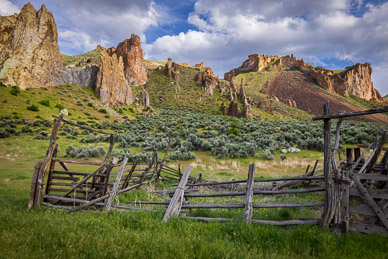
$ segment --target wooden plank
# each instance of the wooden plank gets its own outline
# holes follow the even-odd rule
[[[37,184],[37,179],[40,167],[41,167],[42,163],[42,161],[36,160],[35,162],[31,185],[30,198],[28,204],[28,209],[30,209],[34,207],[34,201]]]
[[[371,197],[375,199],[388,199],[388,190],[381,189],[383,190],[373,189],[367,188],[367,190]],[[350,196],[355,196],[362,197],[362,194],[357,188],[353,187],[351,188],[349,188],[350,194]]]
[[[80,178],[71,177],[59,176],[52,176],[52,180],[70,180],[76,182],[80,180]]]
[[[100,162],[96,162],[80,160],[75,160],[63,159],[55,158],[57,159],[53,159],[53,161],[61,163],[61,162],[64,163],[75,164],[92,165],[96,166],[100,166],[103,164]]]
[[[253,197],[254,177],[255,169],[255,165],[256,164],[252,163],[249,165],[248,178],[246,188],[246,199],[245,208],[243,216],[244,220],[246,220],[249,224],[251,221],[253,213],[253,209],[252,205]]]
[[[112,189],[105,207],[105,210],[109,211],[111,208],[113,201],[113,200],[116,196],[120,184],[121,176],[122,178],[122,173],[128,160],[128,159],[126,156],[121,164],[118,174],[117,174],[115,182]]]
[[[377,174],[362,174],[354,173],[354,177],[356,177],[361,180],[366,180],[383,181],[388,181],[388,177],[387,175]]]
[[[129,183],[129,181],[140,159],[138,158],[140,157],[136,157],[136,158],[127,176],[124,181],[123,185],[122,185],[121,189],[123,189],[127,187]]]
[[[54,174],[69,175],[73,175],[86,176],[90,174],[88,173],[84,173],[78,172],[68,171],[54,170],[53,172]]]
[[[318,225],[320,221],[320,219],[310,219],[308,220],[292,220],[280,221],[260,220],[251,220],[251,223],[259,224],[272,225],[278,226],[299,225]],[[194,220],[208,222],[222,222],[241,221],[241,219],[225,218],[217,218],[199,217],[195,217],[181,216],[181,218]]]
[[[386,107],[378,109],[372,109],[363,111],[351,112],[346,112],[335,114],[324,114],[323,116],[319,116],[313,117],[313,120],[331,119],[336,118],[344,117],[361,116],[366,115],[379,113],[383,113],[388,112],[388,106],[386,106]]]
[[[376,226],[377,225],[372,225],[357,223],[350,223],[349,228],[350,231],[352,231],[364,233],[368,233],[368,234],[372,233],[376,233],[387,234],[388,232],[384,227]]]
[[[191,171],[191,167],[186,167],[186,168],[178,186],[170,203],[167,208],[163,217],[163,221],[167,222],[171,216],[175,215],[179,215],[182,206],[185,188]]]
[[[103,163],[107,163],[109,158],[110,157],[113,150],[114,144],[114,137],[112,133],[110,136],[110,145],[107,153],[103,161]]]
[[[376,215],[387,230],[388,230],[388,221],[381,209],[376,203],[373,198],[369,193],[367,190],[360,181],[360,180],[355,177],[353,177],[353,173],[351,172],[350,171],[350,176],[353,180],[357,186],[362,196],[361,196],[368,205],[373,209],[376,214]]]
[[[37,186],[35,194],[34,202],[34,206],[40,206],[42,199],[43,186],[44,184],[45,173],[48,167],[53,155],[55,147],[56,139],[60,124],[64,116],[60,115],[55,121],[54,125],[53,126],[50,138],[49,145],[45,158],[43,161],[38,174],[37,181]]]
[[[312,207],[323,206],[325,202],[308,202],[304,203],[287,203],[265,204],[252,204],[253,208],[282,208],[303,207]],[[228,209],[235,208],[245,208],[245,204],[189,204],[187,205],[182,205],[182,208],[192,209],[199,208],[220,209],[224,208]]]
[[[92,132],[100,133],[103,134],[107,134],[112,135],[112,133],[104,132],[105,131],[96,130],[86,126],[80,125],[71,121],[64,119],[63,120],[64,122],[77,127],[88,130]],[[52,115],[52,117],[57,118],[58,118],[58,116]]]
[[[372,217],[376,216],[375,212],[372,210],[370,206],[363,204],[361,205],[354,205],[350,206],[350,213],[357,214],[359,214],[367,216],[372,216]],[[387,219],[388,217],[388,209],[382,209],[382,210],[385,215]]]

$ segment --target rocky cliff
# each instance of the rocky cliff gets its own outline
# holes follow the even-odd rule
[[[44,5],[38,11],[29,3],[22,8],[21,13],[10,16],[0,17],[0,80],[9,85],[17,85],[23,89],[30,87],[39,87],[53,85],[56,81],[57,72],[62,68],[60,52],[57,42],[57,31],[55,21],[52,13],[48,11]]]
[[[352,95],[367,100],[374,100],[382,103],[383,99],[377,90],[373,86],[371,78],[372,69],[369,63],[361,64],[356,64],[337,73],[332,70],[325,69],[320,67],[313,67],[310,63],[306,63],[302,60],[297,60],[293,55],[281,57],[253,54],[238,68],[232,70],[224,75],[225,80],[231,80],[240,73],[244,71],[260,72],[265,68],[266,70],[271,71],[276,69],[280,70],[297,68],[302,72],[314,79],[317,83],[319,85],[330,93],[338,94],[345,97]]]

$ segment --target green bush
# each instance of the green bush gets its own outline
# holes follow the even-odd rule
[[[2,82],[0,80],[0,87],[7,87],[7,85],[6,85]]]
[[[103,108],[102,108],[97,111],[101,113],[107,114],[107,110]]]
[[[49,100],[40,100],[42,101],[38,102],[40,104],[47,107],[50,107],[50,103]]]
[[[63,105],[59,103],[55,105],[55,108],[59,108],[57,109],[61,110],[65,108],[64,105]]]
[[[35,105],[30,105],[32,106],[27,106],[27,110],[34,111],[35,112],[39,111],[39,107]]]
[[[274,158],[273,152],[271,150],[267,149],[263,151],[263,155],[264,159],[269,160],[273,160]]]
[[[17,96],[20,94],[20,88],[17,86],[12,86],[10,92],[12,95]]]
[[[93,146],[89,147],[81,146],[82,147],[67,146],[66,149],[66,157],[77,158],[83,158],[87,159],[91,157],[100,157],[106,154],[105,150],[100,146],[95,147]]]

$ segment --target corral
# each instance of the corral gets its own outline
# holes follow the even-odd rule
[[[346,148],[346,159],[342,159],[339,150],[340,128],[343,118],[345,117],[387,112],[388,108],[349,113],[331,114],[328,102],[324,107],[324,116],[315,117],[314,120],[324,120],[324,160],[322,169],[317,169],[318,160],[312,169],[308,166],[304,174],[296,177],[268,178],[255,178],[255,163],[249,166],[247,180],[216,182],[190,177],[191,168],[187,167],[184,171],[167,167],[164,163],[168,153],[168,147],[164,159],[159,159],[155,152],[149,164],[141,164],[137,158],[132,164],[125,157],[119,166],[115,158],[109,162],[114,143],[114,136],[110,133],[110,146],[102,163],[57,158],[56,138],[60,124],[64,122],[101,134],[109,134],[80,125],[64,119],[60,116],[56,118],[52,131],[48,150],[44,160],[36,162],[32,181],[29,208],[42,205],[74,211],[93,208],[132,210],[151,210],[157,206],[167,207],[162,220],[167,221],[172,215],[179,215],[184,218],[205,221],[246,221],[250,223],[277,225],[298,225],[313,224],[346,232],[350,231],[387,233],[388,229],[387,215],[388,187],[388,153],[384,146],[387,135],[386,131],[382,136],[376,136],[375,141],[361,153],[360,148]],[[160,201],[140,200],[128,201],[132,206],[114,204],[115,198],[129,191],[165,180],[171,184],[169,189],[152,191],[161,195],[166,200]],[[253,214],[258,215],[262,209],[301,208],[298,218],[286,220],[272,220],[254,219]],[[236,210],[241,216],[232,213],[232,217],[210,217],[198,216],[196,210],[217,209]],[[330,128],[332,119],[339,119],[336,128],[334,146],[332,146]],[[306,217],[303,208],[322,208],[315,211],[316,217]],[[271,203],[266,202],[265,197],[282,197],[281,202]],[[82,165],[91,172],[81,172],[71,169],[75,165]],[[316,194],[312,201],[307,201],[301,197],[306,194],[311,195]],[[206,198],[213,198],[212,202],[205,203]],[[219,203],[226,196],[227,202]],[[60,170],[55,168],[61,166]]]

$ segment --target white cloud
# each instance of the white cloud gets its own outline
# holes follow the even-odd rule
[[[3,16],[13,15],[15,13],[19,13],[20,11],[18,7],[9,1],[7,0],[0,0],[0,15]]]
[[[388,64],[384,64],[382,65],[378,65],[373,67],[372,80],[373,84],[374,82],[374,87],[377,88],[382,96],[388,95],[388,83],[387,85],[388,79]]]
[[[95,49],[98,45],[105,45],[109,42],[108,41],[104,39],[100,39],[99,41],[96,41],[91,38],[91,36],[86,33],[81,31],[76,31],[67,30],[63,31],[59,31],[59,38],[58,40],[61,47],[61,51],[62,53],[66,53],[67,52],[62,50],[62,49],[69,50],[78,51],[80,50],[87,51]]]
[[[368,4],[364,16],[358,17],[351,14],[350,8],[362,8],[362,1],[335,0],[323,1],[298,0],[290,1],[269,1],[251,0],[241,1],[199,0],[195,5],[195,9],[188,17],[188,21],[198,29],[176,35],[159,37],[155,42],[144,47],[147,57],[156,60],[166,60],[168,56],[179,62],[185,62],[193,64],[204,61],[215,70],[216,74],[220,75],[232,68],[239,66],[248,55],[253,53],[285,55],[293,53],[297,57],[323,65],[322,60],[339,59],[353,62],[377,64],[388,64],[388,2],[378,6]],[[382,90],[381,79],[383,72],[378,72],[374,75],[375,87]]]

